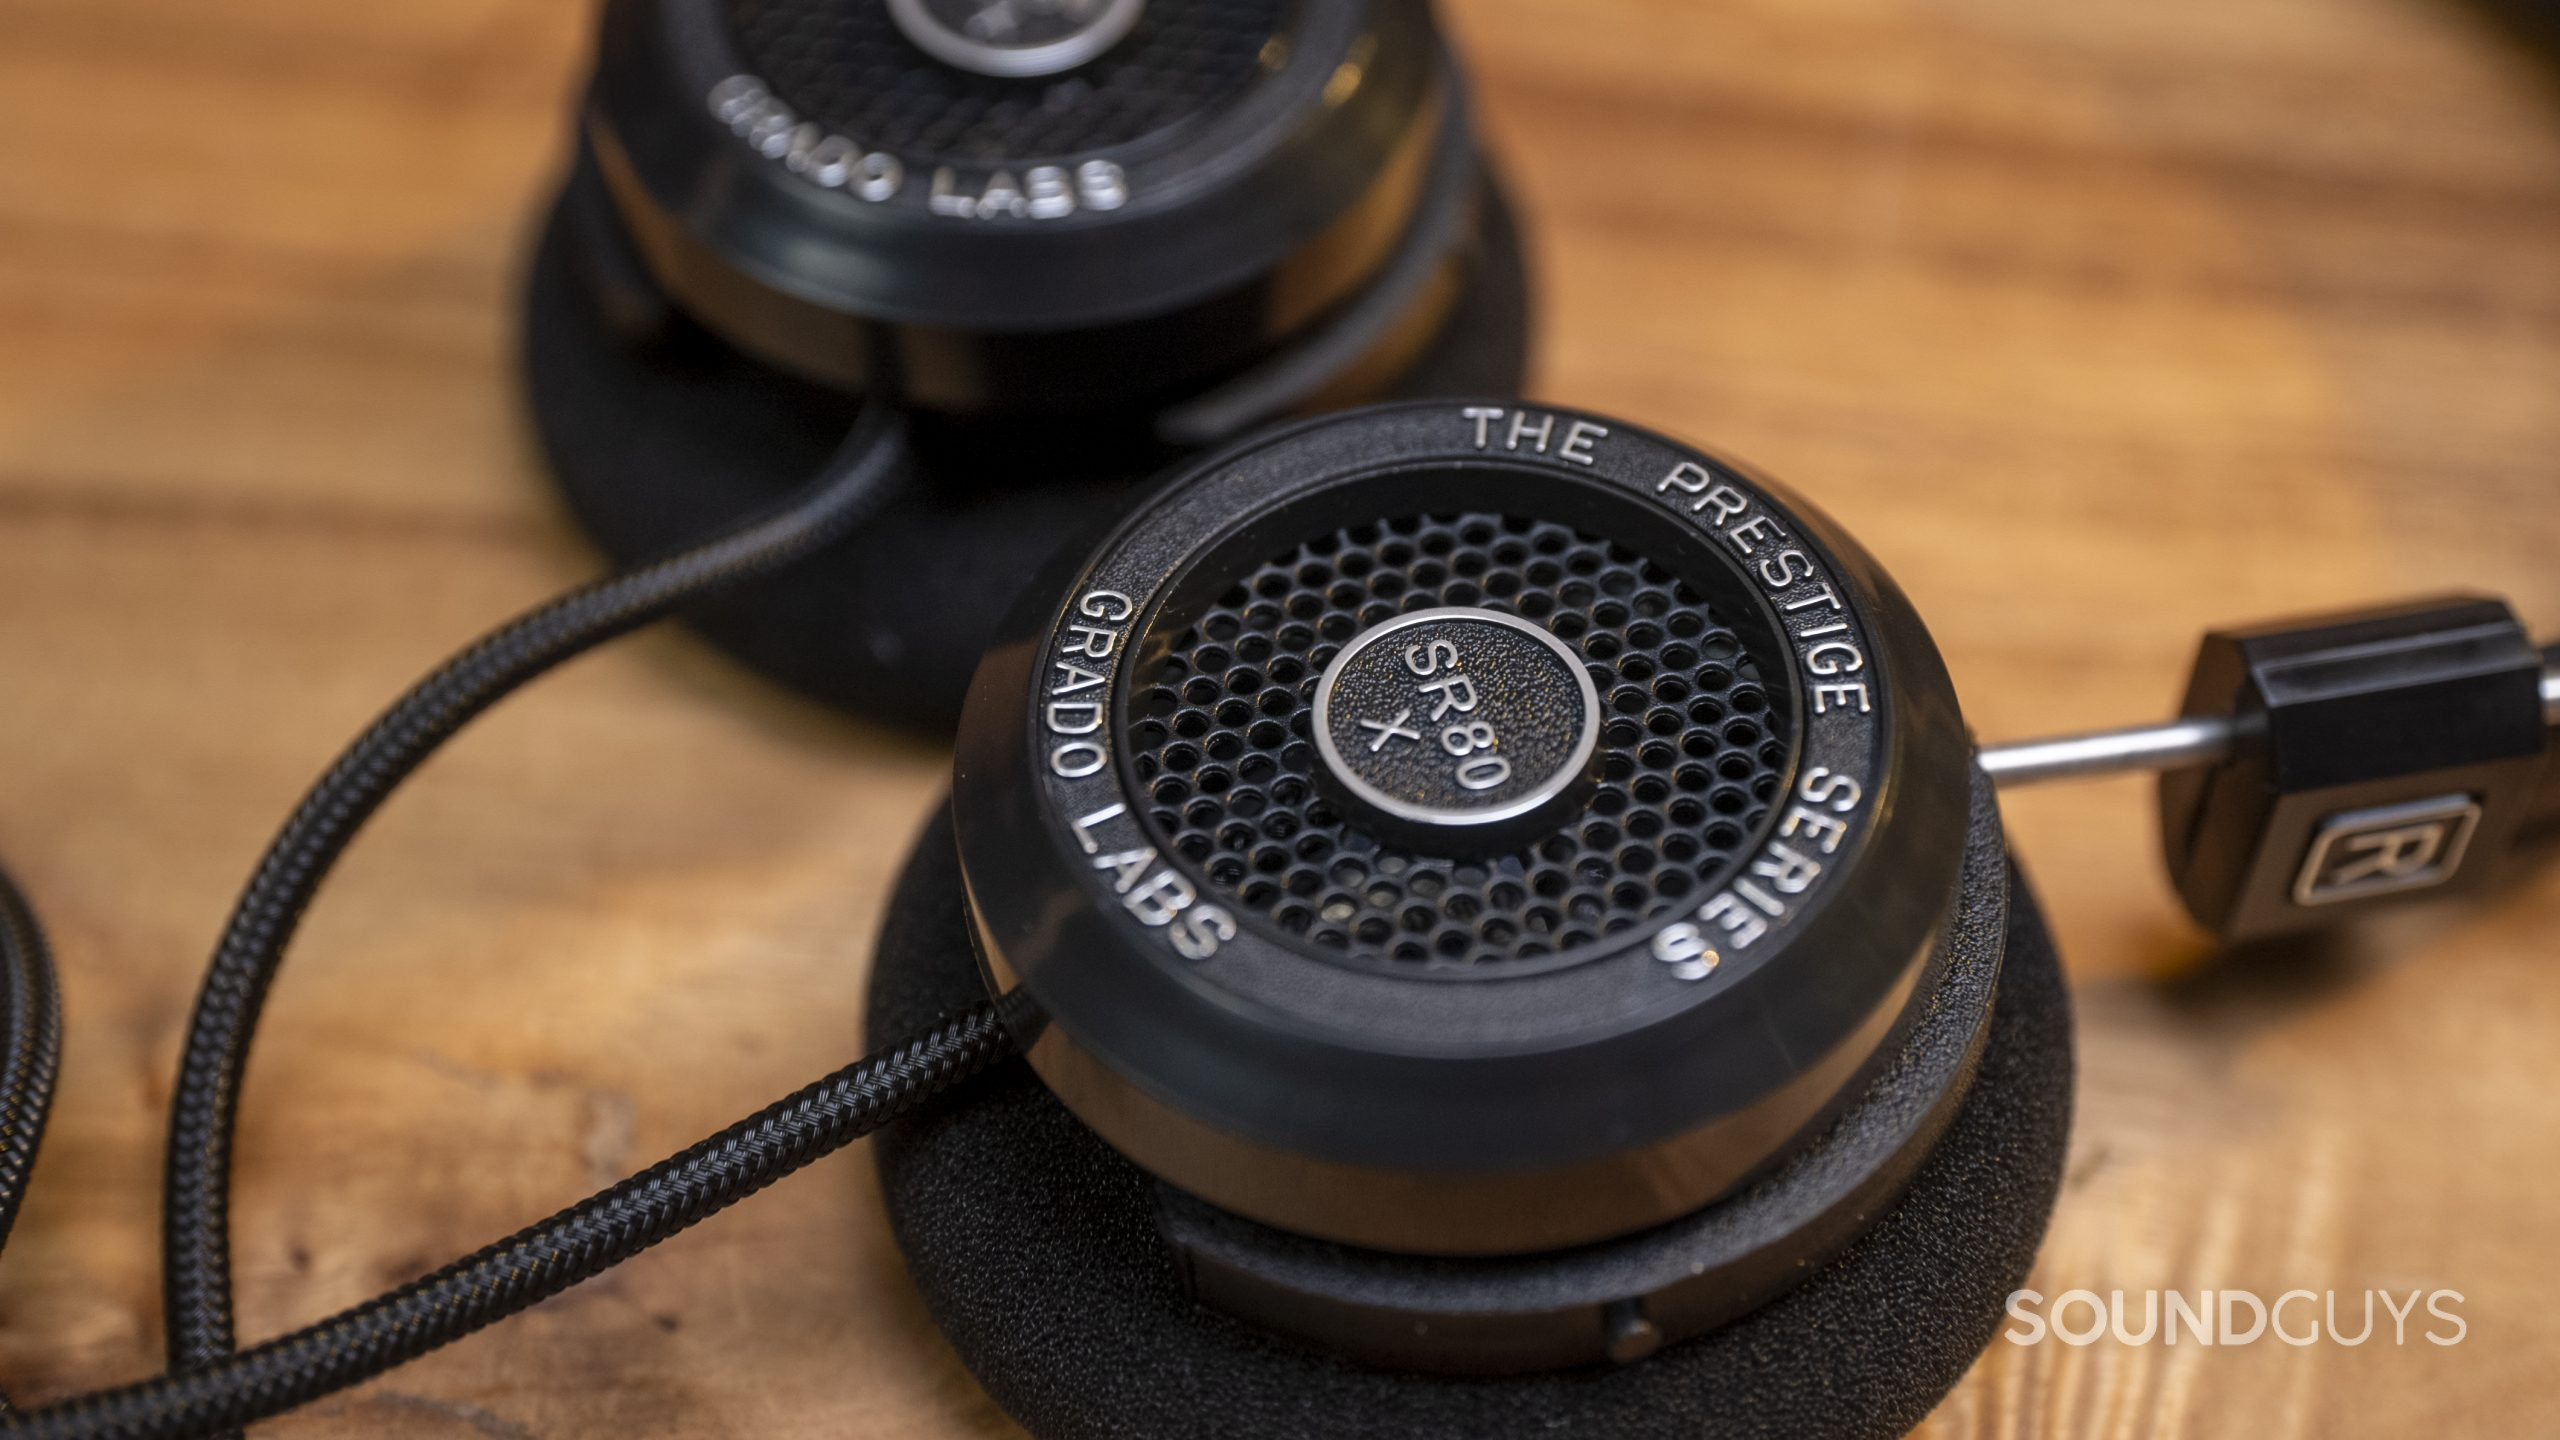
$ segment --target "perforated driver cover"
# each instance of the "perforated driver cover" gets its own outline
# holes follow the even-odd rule
[[[876,149],[916,162],[995,163],[1090,153],[1173,131],[1235,103],[1281,53],[1274,45],[1296,7],[1288,0],[1155,0],[1133,31],[1103,56],[1062,76],[1006,80],[956,69],[927,55],[899,31],[882,0],[724,0],[733,39],[746,66],[800,113]]]
[[[1763,824],[1787,759],[1785,726],[1752,659],[1692,586],[1632,549],[1549,522],[1488,513],[1400,517],[1323,534],[1267,561],[1195,621],[1133,701],[1131,743],[1159,837],[1245,913],[1356,961],[1474,971],[1559,957],[1657,917],[1726,874]],[[1476,606],[1519,616],[1547,628],[1584,660],[1603,705],[1599,783],[1565,824],[1505,855],[1452,859],[1381,842],[1319,787],[1310,718],[1317,677],[1348,639],[1394,615],[1437,606]]]

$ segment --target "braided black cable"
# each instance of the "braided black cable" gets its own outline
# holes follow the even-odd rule
[[[265,852],[220,938],[193,1012],[174,1098],[165,1178],[164,1273],[170,1363],[178,1372],[220,1360],[234,1350],[228,1196],[237,1108],[252,1038],[285,950],[322,878],[390,792],[465,724],[525,682],[599,644],[662,617],[688,599],[798,560],[838,538],[881,505],[904,461],[901,424],[885,406],[868,406],[824,474],[781,504],[688,551],[564,595],[489,634],[412,688],[349,746],[306,795]]]
[[[5,869],[0,869],[0,1243],[4,1243],[14,1226],[50,1109],[60,1060],[62,1024],[59,996],[51,954],[35,915]]]
[[[60,1058],[62,1025],[58,989],[50,952],[36,917],[5,868],[0,868],[0,1243],[4,1243],[14,1226],[51,1107]],[[0,1397],[0,1413],[8,1408],[5,1397]]]
[[[47,1440],[185,1440],[249,1424],[363,1381],[550,1298],[871,1132],[1013,1052],[1012,1040],[992,1005],[981,1005],[943,1022],[905,1045],[853,1065],[598,1195],[409,1285],[325,1321],[196,1369],[0,1419],[0,1437],[43,1437]]]

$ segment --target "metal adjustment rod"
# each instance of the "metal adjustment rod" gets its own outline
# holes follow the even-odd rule
[[[2146,726],[2130,727],[1984,747],[1978,752],[1981,767],[1998,785],[2014,787],[2068,779],[2155,772],[2220,762],[2232,754],[2238,743],[2238,726],[2230,717],[2199,717]]]
[[[2560,647],[2538,652],[2510,608],[2496,599],[2449,595],[2366,610],[2216,631],[2205,636],[2177,720],[2162,724],[1981,748],[1981,767],[2003,787],[2132,772],[2158,772],[2164,857],[2172,880],[2196,921],[2227,938],[2249,938],[2324,925],[2386,902],[2483,884],[2519,832],[2560,815],[2560,768],[2548,764],[2560,718]]]
[[[2201,716],[2154,724],[2087,732],[1981,747],[1979,764],[1994,782],[2007,789],[2063,780],[2107,777],[2124,774],[2155,773],[2219,763],[2231,757],[2243,744],[2242,726],[2230,716]],[[2545,669],[2539,682],[2545,726],[2560,728],[2560,664]]]

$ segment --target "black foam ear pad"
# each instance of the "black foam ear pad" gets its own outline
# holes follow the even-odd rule
[[[1899,1202],[1867,1234],[1799,1287],[1733,1323],[1623,1368],[1484,1379],[1421,1376],[1370,1369],[1266,1336],[1192,1303],[1155,1223],[1155,1184],[1076,1121],[1018,1061],[985,1078],[959,1102],[885,1132],[873,1143],[893,1226],[935,1318],[986,1390],[1040,1440],[1335,1440],[1480,1440],[1559,1433],[1621,1440],[1895,1435],[1916,1424],[1961,1377],[1999,1325],[2006,1296],[2024,1280],[2060,1185],[2073,1086],[2069,1009],[2050,935],[2027,887],[2013,875],[2002,984],[1971,1093]],[[898,888],[879,948],[867,1025],[875,1048],[982,997],[947,814],[930,825]]]
[[[915,427],[920,483],[831,552],[697,606],[687,618],[713,641],[767,675],[828,703],[889,722],[947,730],[987,641],[1024,582],[1061,543],[1092,531],[1173,456],[1145,445],[1105,454],[1059,440],[1070,423],[933,425]],[[545,227],[526,287],[523,365],[534,425],[561,488],[581,523],[617,563],[634,564],[666,554],[785,494],[814,475],[849,429],[856,400],[750,361],[679,316],[650,312],[645,278],[627,258],[592,253],[623,243],[591,161],[582,157]],[[1488,182],[1465,284],[1445,325],[1417,360],[1377,398],[1516,393],[1525,363],[1528,305],[1520,241],[1500,192]],[[624,299],[617,323],[599,292]],[[598,265],[617,273],[600,288]]]

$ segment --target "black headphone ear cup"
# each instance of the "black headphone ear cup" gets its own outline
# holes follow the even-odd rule
[[[1300,1440],[1306,1436],[1449,1440],[1550,1432],[1655,1440],[1718,1436],[1898,1435],[1918,1422],[1961,1378],[2000,1324],[2007,1295],[2025,1280],[2061,1184],[2074,1074],[2069,1005],[2050,933],[2029,890],[2012,870],[2006,961],[1974,1087],[1901,1199],[1872,1230],[1801,1286],[1735,1322],[1627,1367],[1489,1379],[1436,1378],[1370,1369],[1270,1338],[1192,1303],[1156,1224],[1156,1185],[1084,1128],[1018,1062],[988,1078],[969,1100],[885,1132],[873,1143],[892,1226],[935,1319],[991,1396],[1041,1440],[1180,1440],[1210,1432],[1240,1440]],[[874,1045],[984,995],[964,920],[961,882],[947,812],[929,826],[897,889],[878,950],[867,1024]]]
[[[585,530],[620,564],[662,556],[783,495],[813,476],[850,427],[856,400],[751,361],[678,314],[633,324],[645,307],[629,258],[591,253],[620,233],[591,159],[583,155],[548,221],[527,282],[524,364],[534,427],[564,495]],[[1091,527],[1171,457],[1150,447],[1071,470],[1040,428],[920,424],[915,435],[921,473],[910,492],[828,554],[690,609],[688,619],[713,641],[767,676],[837,707],[895,723],[945,730],[953,723],[980,655],[1021,585],[1063,541]],[[1465,284],[1440,332],[1379,398],[1514,393],[1525,362],[1528,316],[1521,248],[1508,206],[1488,182]],[[989,485],[986,477],[1026,475],[1029,482]]]

